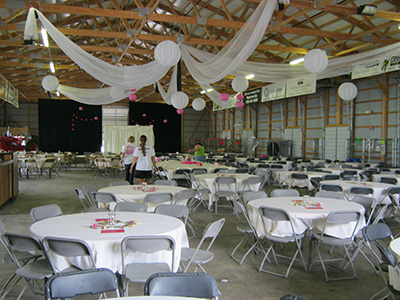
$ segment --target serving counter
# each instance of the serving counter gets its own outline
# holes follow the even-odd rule
[[[16,155],[13,155],[13,153],[0,153],[0,205],[4,204],[8,200],[16,197],[18,192],[18,163]]]

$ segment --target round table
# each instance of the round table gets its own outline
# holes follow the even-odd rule
[[[132,227],[124,227],[125,232],[110,232],[102,233],[100,229],[94,229],[89,227],[98,219],[108,218],[108,213],[98,212],[94,213],[86,213],[66,215],[47,219],[34,223],[30,228],[32,235],[41,241],[44,237],[54,237],[80,239],[88,243],[92,251],[96,268],[106,268],[110,269],[114,272],[122,272],[121,251],[121,242],[126,236],[161,235],[170,236],[176,241],[176,249],[173,270],[178,271],[181,254],[181,248],[189,246],[188,239],[184,223],[180,220],[169,216],[148,213],[116,212],[116,220],[126,221],[137,220],[138,223]],[[170,254],[164,251],[161,251],[155,254],[147,255],[134,253],[129,254],[127,258],[127,262],[171,262]],[[91,267],[86,260],[79,258],[71,258],[67,259],[58,256],[56,259],[57,269],[62,270],[72,265],[83,268]]]
[[[388,188],[393,187],[393,185],[384,183],[376,182],[360,182],[354,181],[332,180],[328,180],[326,181],[322,181],[321,180],[320,185],[325,184],[340,185],[345,193],[348,193],[350,187],[363,187],[372,188],[373,190],[373,196],[377,202],[377,204],[390,204],[391,200],[387,197],[383,197],[385,193]]]
[[[203,168],[207,169],[208,173],[212,173],[216,168],[227,168],[231,170],[232,170],[236,169],[232,167],[223,166],[225,165],[207,163],[203,162],[181,162],[173,160],[169,160],[171,161],[165,161],[156,163],[157,167],[162,167],[166,172],[168,179],[172,179],[174,176],[176,170],[179,169],[187,169],[192,170],[198,168]]]
[[[99,190],[101,192],[113,193],[117,197],[120,202],[139,202],[144,203],[144,198],[147,194],[151,193],[172,193],[174,197],[181,191],[187,189],[185,188],[176,186],[158,185],[149,185],[146,187],[150,190],[150,189],[155,188],[154,192],[153,191],[142,191],[142,186],[136,185],[123,185],[117,186],[106,187]],[[148,205],[147,211],[150,212],[154,211],[155,205],[151,204],[153,205]],[[115,204],[112,203],[110,206],[111,211],[114,208]],[[177,203],[181,205],[186,205],[186,202],[182,203]]]
[[[390,283],[396,290],[400,290],[400,275],[396,269],[395,269],[391,266],[389,266],[389,279]],[[398,238],[390,242],[389,247],[390,251],[394,254],[397,261],[399,261],[400,259],[400,238]]]
[[[303,206],[296,206],[292,204],[292,200],[305,200],[301,197],[273,197],[269,198],[263,198],[249,201],[247,205],[250,220],[256,229],[258,236],[262,238],[266,236],[267,230],[271,235],[284,236],[292,235],[292,230],[288,222],[278,222],[265,219],[265,228],[257,209],[261,206],[269,206],[282,209],[288,212],[293,222],[296,233],[301,233],[310,228],[316,228],[322,231],[327,215],[333,211],[360,211],[363,215],[365,210],[362,205],[355,203],[343,200],[315,197],[311,197],[309,201],[315,201],[321,204],[322,209],[308,209]],[[349,225],[337,225],[327,228],[326,233],[332,236],[340,238],[345,238],[351,235],[353,226]],[[357,231],[366,225],[363,217],[359,224]]]

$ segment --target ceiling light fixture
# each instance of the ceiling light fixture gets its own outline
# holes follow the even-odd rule
[[[359,15],[361,15],[374,16],[375,12],[376,14],[377,6],[373,5],[362,5],[358,7],[358,11],[357,11]]]
[[[206,90],[208,91],[206,92],[210,92],[214,90],[211,88]]]
[[[55,73],[55,67],[53,62],[51,60],[49,64],[50,70],[52,73]]]
[[[44,48],[45,47],[49,47],[49,42],[47,32],[45,28],[43,26],[41,29],[41,34]]]
[[[201,93],[199,94],[205,94],[207,92],[203,90],[199,92]]]
[[[304,57],[300,57],[302,58],[293,59],[295,60],[290,61],[290,65],[294,65],[304,62]]]
[[[244,77],[248,80],[255,78],[254,77],[256,76],[254,74],[250,74]]]

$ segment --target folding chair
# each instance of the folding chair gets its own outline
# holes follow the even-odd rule
[[[114,209],[114,211],[135,212],[146,212],[147,208],[146,204],[142,203],[132,202],[120,202],[118,203],[117,203]]]
[[[242,239],[236,246],[232,252],[230,256],[231,258],[241,265],[244,261],[250,252],[255,249],[257,252],[256,246],[258,249],[262,249],[262,246],[259,241],[256,231],[254,227],[250,221],[247,211],[244,205],[238,201],[233,200],[232,203],[233,203],[234,211],[238,218],[240,222],[236,227],[237,230],[246,235]],[[240,258],[235,257],[236,252],[242,245],[245,246],[250,241],[251,245],[245,254]],[[243,215],[246,220],[243,224],[239,215]],[[254,241],[251,241],[252,237]]]
[[[381,177],[379,181],[380,183],[384,183],[393,185],[397,186],[398,182],[396,178],[390,177]]]
[[[258,271],[285,278],[288,278],[291,269],[298,255],[300,255],[300,258],[306,272],[306,266],[301,248],[301,242],[305,235],[305,232],[298,233],[296,232],[291,218],[285,210],[280,209],[272,207],[262,206],[259,209],[259,213],[263,223],[263,225],[266,229],[265,219],[275,222],[285,222],[289,223],[291,230],[291,235],[283,236],[279,236],[273,235],[267,232],[265,238],[270,244],[269,248],[263,251],[265,254]],[[270,264],[270,261],[268,257],[271,252],[275,262],[278,265],[277,257],[285,258],[290,260],[289,265],[285,273],[278,273],[264,268],[265,262],[267,259]],[[296,251],[292,257],[285,256],[280,254],[277,254],[274,248],[275,243],[294,243],[296,246]]]
[[[338,199],[343,200],[343,194],[338,192],[326,191],[318,191],[315,195],[315,197],[328,198],[334,199]]]
[[[159,214],[161,214],[175,217],[181,219],[186,226],[187,223],[188,216],[189,212],[189,209],[185,206],[181,205],[165,204],[159,204],[155,209],[154,213]]]
[[[176,169],[174,175],[172,179],[176,181],[178,186],[181,186],[187,188],[189,187],[189,183],[185,174],[190,174],[191,172],[191,170],[189,169]]]
[[[227,208],[232,209],[232,207],[232,206],[229,202],[230,200],[234,200],[238,199],[237,188],[237,182],[235,177],[232,177],[224,176],[222,177],[216,177],[214,181],[215,192],[214,195],[215,198],[214,203],[214,210],[216,215],[218,215],[218,208]],[[220,199],[224,199],[229,203],[225,204],[220,204],[218,203],[222,200]],[[232,215],[233,213],[233,209],[232,211]]]
[[[191,297],[205,299],[218,299],[219,293],[216,280],[210,275],[206,273],[155,273],[148,278],[145,284],[144,293],[145,295],[154,296],[170,296]]]
[[[254,176],[249,177],[243,181],[243,188],[239,191],[238,192],[240,196],[243,196],[244,193],[250,191],[260,191],[260,188],[263,182],[263,177],[261,176],[256,175]]]
[[[271,193],[271,197],[300,197],[300,192],[294,189],[273,189]]]
[[[177,181],[173,180],[156,180],[155,182],[154,180],[154,185],[163,185],[172,186],[176,186],[178,185]]]
[[[97,203],[97,206],[100,207],[108,208],[109,204],[111,203],[115,203],[115,204],[119,202],[117,197],[112,193],[102,192],[92,192],[91,195],[92,198],[95,203]]]
[[[104,294],[105,292],[114,291],[117,298],[120,296],[119,290],[118,281],[115,275],[111,270],[104,268],[100,268],[98,269],[86,270],[82,271],[54,274],[46,283],[45,289],[46,299],[49,300],[63,298],[72,298],[78,295],[89,294]]]
[[[172,204],[173,202],[173,197],[172,193],[161,193],[154,192],[156,193],[149,193],[145,195],[144,199],[144,203],[145,203],[147,207],[147,211],[154,211],[155,207],[160,204]]]
[[[196,175],[203,174],[207,174],[208,172],[209,171],[205,168],[193,168],[191,172],[191,174]]]
[[[203,265],[210,262],[214,258],[214,254],[210,250],[214,242],[222,228],[225,222],[225,219],[221,219],[207,225],[203,233],[202,239],[200,241],[197,248],[181,248],[181,263],[183,270],[183,272],[187,272],[192,263],[196,264],[195,273],[199,267],[206,274],[205,268],[204,270]],[[201,249],[201,248],[206,239],[211,239],[210,242],[205,250]],[[183,263],[186,262],[186,265]]]
[[[30,214],[31,217],[34,223],[35,222],[45,219],[62,215],[62,211],[60,207],[56,204],[49,204],[51,205],[47,205],[36,207],[31,209]]]
[[[264,198],[268,198],[268,196],[266,192],[264,191],[258,191],[256,192],[252,191],[248,191],[244,193],[243,194],[243,201],[245,204],[250,201],[256,199]]]
[[[175,200],[173,204],[182,205],[187,205],[187,203],[190,203],[195,196],[196,192],[195,190],[191,189],[185,189],[187,190],[182,190],[178,192],[175,196]]]
[[[95,206],[91,199],[86,197],[84,192],[80,189],[79,188],[75,188],[75,191],[80,202],[83,208],[82,212],[91,212],[104,211],[108,211],[104,208],[100,208]]]
[[[334,174],[328,174],[323,176],[323,181],[332,180],[340,180],[340,175]]]
[[[301,188],[302,187],[308,187],[308,181],[309,179],[307,174],[297,173],[291,173],[289,183],[289,189],[296,185],[297,186]]]
[[[174,264],[176,243],[172,237],[168,236],[128,236],[122,240],[121,244],[122,264],[122,289],[126,297],[128,293],[128,281],[135,282],[146,282],[150,275],[159,272],[171,272]],[[170,262],[144,262],[140,263],[134,262],[126,262],[127,255],[132,252],[143,254],[145,256],[151,256],[154,252],[163,251],[170,251]]]

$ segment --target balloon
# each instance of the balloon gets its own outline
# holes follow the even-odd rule
[[[129,100],[134,101],[137,99],[137,95],[133,93],[129,95]]]
[[[338,89],[338,93],[341,99],[342,99],[345,101],[350,101],[356,97],[358,92],[357,86],[354,84],[350,82],[346,82],[346,83],[341,84]]]
[[[156,61],[163,66],[168,68],[172,66],[177,64],[181,57],[181,51],[179,46],[174,42],[169,40],[165,40],[165,41],[160,42],[156,47],[154,51],[154,56]]]
[[[80,109],[78,110],[83,111],[83,107],[82,106],[78,108]]]
[[[328,65],[328,58],[325,52],[320,49],[315,49],[308,51],[304,58],[304,66],[309,72],[314,73],[319,73],[325,70]]]
[[[46,75],[42,80],[42,87],[47,91],[52,92],[58,89],[59,85],[59,81],[58,78],[52,75]]]
[[[220,95],[220,99],[223,101],[227,101],[229,98],[229,94],[225,93],[223,93]]]
[[[193,100],[192,105],[193,109],[197,111],[200,111],[204,109],[206,105],[205,101],[201,98],[197,98]]]
[[[243,76],[239,75],[234,78],[232,82],[232,86],[233,90],[239,93],[241,93],[247,89],[249,84],[247,79]]]

